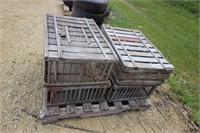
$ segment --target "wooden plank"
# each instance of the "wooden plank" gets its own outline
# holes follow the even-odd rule
[[[157,69],[164,70],[161,64],[155,64],[145,63],[141,63],[135,62],[135,64],[139,67],[137,68],[146,69],[153,69],[151,70]],[[124,64],[128,67],[132,67],[131,62],[127,62]],[[127,70],[128,72],[128,69]]]
[[[53,106],[55,107],[47,107],[46,112],[46,114],[44,115],[50,116],[59,115],[59,107],[57,106]]]
[[[47,83],[48,83],[52,82],[50,81],[51,73],[52,65],[51,61],[47,61],[46,64],[47,66],[46,66],[48,70],[47,76],[48,74],[47,79]],[[48,63],[49,64],[47,64],[47,63]]]
[[[58,56],[59,58],[62,57],[62,52],[60,46],[60,41],[59,37],[57,24],[56,15],[54,15],[54,23],[56,35],[56,40],[58,48]]]
[[[69,34],[68,27],[66,25],[65,29],[67,40],[70,44],[71,40]]]
[[[138,42],[139,43],[142,42],[140,39],[137,38],[132,38],[132,37],[118,37],[119,36],[111,37],[112,40],[115,41],[119,39],[121,42],[126,41],[126,42]],[[116,39],[115,37],[117,37]],[[118,39],[117,38],[118,38]]]
[[[99,102],[100,109],[103,110],[109,110],[109,107],[107,102],[106,101],[103,101]]]
[[[115,30],[116,33],[119,34],[134,35],[136,34],[132,33],[132,31],[127,31]],[[112,30],[108,29],[106,29],[106,31],[108,34],[112,34]]]
[[[68,104],[70,105],[66,105],[66,112],[70,114],[71,113],[75,113],[75,109],[76,105],[74,104]]]
[[[54,73],[53,71],[54,78],[54,82],[57,82],[57,73],[58,69],[56,61],[53,61],[53,67]]]
[[[103,48],[100,43],[92,29],[88,22],[86,18],[84,18],[85,21],[88,27],[94,38],[101,50],[103,54],[107,61],[108,58],[106,54],[103,49]]]
[[[121,56],[121,59],[125,61],[131,62],[131,59],[134,60],[134,62],[138,62],[139,64],[140,62],[143,63],[143,62],[146,62],[146,63],[160,63],[155,58],[146,58],[146,57],[133,57],[132,55],[130,58],[128,56]],[[130,59],[130,58],[132,58]]]
[[[128,102],[131,107],[136,107],[137,105],[138,104],[134,101],[136,100],[129,100]]]
[[[45,47],[44,45],[45,51],[44,49],[45,53],[44,52],[46,58],[48,55],[48,33],[47,28],[48,30],[47,25],[47,16],[45,13],[44,24],[44,43]]]
[[[138,79],[142,80],[145,79],[143,80],[150,79],[155,79],[153,80],[157,79],[160,80],[164,80],[170,75],[168,74],[152,74],[148,73],[150,74],[146,73],[131,73],[133,74],[125,73],[124,74],[117,72],[115,72],[117,77],[118,77],[119,80],[132,80],[136,79],[140,80]]]
[[[84,29],[85,28],[81,28],[85,38],[88,44],[91,42],[89,41],[86,33]]]
[[[84,112],[92,112],[93,111],[92,108],[92,104],[90,103],[83,103],[83,108]]]
[[[148,57],[149,58],[154,56],[149,52],[145,52],[135,51],[127,51],[131,56],[136,57]],[[122,55],[126,56],[127,54],[122,50],[118,50],[119,55]],[[154,53],[157,54],[158,57],[160,58],[162,56],[158,55],[160,54]]]
[[[87,47],[95,47],[93,48],[97,47],[98,48],[99,47],[97,43],[93,40],[89,39],[91,40],[89,40],[90,42],[89,46],[88,43],[84,42],[77,42],[79,41],[68,43],[68,41],[62,40],[60,41],[62,46],[72,46]],[[56,40],[51,38],[48,40],[49,45],[57,45],[56,42]],[[107,44],[102,42],[103,43],[101,43],[103,48],[106,47],[108,48],[108,45]]]
[[[114,102],[115,107],[118,109],[123,109],[123,106],[121,102]]]
[[[80,25],[85,24],[85,21],[82,19],[73,19],[73,17],[67,19],[63,17],[57,17],[57,19],[59,22],[68,23],[79,24]],[[52,17],[46,17],[48,18],[48,22],[52,22],[53,21]],[[91,24],[95,24],[93,22],[89,21],[87,21]]]
[[[114,45],[114,47],[118,50],[124,50],[122,49],[126,48],[126,51],[138,51],[145,52],[149,52],[149,50],[147,48],[143,47],[137,47],[125,46],[123,48],[121,44],[121,46],[119,45]],[[129,52],[130,53],[125,52],[126,54],[130,56],[129,54],[131,53]]]
[[[79,55],[72,53],[67,53],[63,52],[63,58],[68,59],[77,59],[92,60],[98,60],[103,61],[103,60],[105,61],[109,60],[109,61],[113,60],[111,61],[116,61],[115,57],[113,56],[115,55],[112,55],[108,54],[107,56],[107,60],[105,58],[102,54],[84,53],[86,54],[82,53],[78,54]],[[56,55],[58,54],[55,52],[49,52],[50,57],[57,57]]]
[[[129,46],[132,47],[130,46],[135,47],[145,47],[143,43],[135,42],[128,42],[122,41],[124,42],[120,42],[125,46]],[[115,45],[122,45],[117,41],[113,41]]]
[[[130,34],[121,34],[116,31],[115,31],[117,36],[120,37],[125,37],[136,38],[137,37],[133,32],[130,36]],[[106,33],[112,37],[113,36],[114,36],[116,35],[111,32]],[[111,31],[112,31],[112,30],[111,29]]]
[[[102,53],[100,48],[95,48],[81,47],[72,46],[70,47],[65,46],[61,46],[62,50],[69,53],[75,53],[73,54],[80,53],[88,53],[101,54]],[[104,48],[104,52],[110,54],[112,54],[112,51],[108,48]]]
[[[50,122],[54,122],[60,119],[76,117],[80,117],[83,118],[97,116],[112,114],[120,113],[121,112],[131,110],[143,110],[149,108],[151,104],[150,102],[148,103],[146,102],[150,99],[145,100],[146,103],[145,106],[137,106],[139,105],[133,106],[131,107],[128,103],[124,105],[123,104],[121,109],[117,108],[114,106],[108,106],[109,109],[107,110],[101,110],[99,104],[92,104],[93,111],[86,112],[83,110],[83,106],[75,106],[75,112],[73,113],[68,113],[66,108],[59,108],[59,115],[50,116],[46,115],[44,116],[40,116],[42,121],[42,122],[46,123]],[[45,111],[44,111],[45,113],[47,112]]]
[[[79,32],[79,33],[83,31],[79,28],[70,27],[68,30],[70,31],[68,32]],[[92,35],[89,29],[88,28],[84,28],[84,29],[87,34],[91,34]],[[98,30],[97,29],[93,29],[94,33],[98,35]]]

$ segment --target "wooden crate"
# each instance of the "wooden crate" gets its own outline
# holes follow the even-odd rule
[[[108,39],[112,45],[118,56],[120,60],[119,64],[122,72],[133,72],[133,73],[137,70],[139,70],[145,73],[150,71],[153,72],[166,71],[164,72],[168,73],[172,72],[173,68],[173,65],[168,62],[157,48],[139,31],[137,30],[124,29],[115,27],[112,27],[108,25],[103,25],[102,31]]]
[[[155,69],[152,73],[152,71],[148,71],[144,72],[138,69],[139,70],[134,70],[136,71],[129,73],[131,72],[123,72],[119,69],[121,68],[116,65],[115,64],[114,69],[112,74],[115,80],[115,81],[118,85],[122,84],[127,83],[126,85],[154,85],[158,85],[162,83],[168,78],[170,73],[168,71],[168,73],[164,71],[157,71],[156,73]]]
[[[92,19],[81,18],[62,16],[54,15],[50,14],[46,14],[45,19],[45,52],[44,75],[44,84],[47,86],[57,86],[78,85],[99,84],[108,81],[108,79],[114,63],[118,61],[118,59],[113,49],[100,30],[96,24]]]
[[[69,104],[74,103],[79,103],[92,102],[96,102],[100,101],[105,100],[107,89],[111,87],[111,85],[109,81],[107,84],[103,84],[86,86],[81,86],[63,87],[47,87],[46,86],[45,91],[43,94],[43,102],[45,102],[46,106],[53,106],[57,105],[57,106]]]
[[[136,99],[134,100],[140,99],[144,99],[149,98],[149,97],[154,90],[155,86],[141,85],[128,85],[130,84],[124,85],[117,85],[114,80],[115,79],[111,78],[112,86],[107,95],[106,94],[106,98],[109,102],[118,101],[131,100]]]
[[[79,117],[83,118],[99,116],[106,115],[121,113],[122,112],[132,110],[136,110],[136,111],[140,110],[140,111],[148,109],[151,105],[151,103],[149,99],[139,99],[137,100],[131,100],[120,102],[122,101],[116,102],[108,102],[105,100],[106,101],[96,102],[92,102],[80,104],[69,104],[65,106],[59,106],[47,107],[43,107],[43,110],[41,110],[40,115],[40,119],[43,124],[56,122],[58,120],[68,118]]]

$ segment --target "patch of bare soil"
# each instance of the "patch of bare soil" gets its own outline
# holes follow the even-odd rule
[[[169,90],[169,85],[164,85],[158,88],[159,91],[155,92],[152,97],[152,107],[146,111],[138,112],[132,111],[114,115],[105,116],[81,119],[79,118],[67,119],[59,121],[55,124],[42,125],[40,121],[36,118],[35,118],[41,109],[42,105],[41,101],[42,75],[42,66],[44,41],[43,24],[44,13],[54,13],[62,15],[62,2],[58,0],[47,0],[49,1],[35,0],[30,1],[24,0],[1,0],[0,3],[1,15],[0,13],[1,32],[0,55],[0,99],[1,103],[0,110],[0,131],[3,133],[25,133],[23,132],[30,133],[52,133],[56,132],[60,133],[73,132],[77,133],[86,132],[98,132],[121,133],[129,133],[133,132],[140,133],[158,133],[163,132],[170,133],[168,132],[179,133],[195,131],[190,129],[194,127],[188,124],[187,112],[181,105],[173,103],[168,96],[163,95],[162,90]]]

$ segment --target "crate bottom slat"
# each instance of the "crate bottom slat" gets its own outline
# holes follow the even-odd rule
[[[131,100],[127,101],[120,102],[122,101],[114,102],[109,102],[105,100],[101,102],[91,103],[75,104],[71,104],[67,105],[64,107],[55,106],[53,107],[49,107],[43,108],[40,113],[40,119],[43,124],[48,123],[52,123],[57,121],[61,119],[77,117],[85,118],[98,116],[114,114],[120,113],[125,111],[134,110],[138,110],[140,111],[148,109],[151,105],[151,103],[149,99],[139,99],[135,100]]]

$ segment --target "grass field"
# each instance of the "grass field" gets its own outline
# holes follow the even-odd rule
[[[106,21],[113,26],[117,26],[127,28],[139,29],[151,40],[170,62],[175,66],[175,70],[171,76],[167,81],[172,86],[171,90],[175,93],[174,98],[178,100],[187,105],[190,111],[192,118],[196,124],[200,125],[199,103],[199,99],[198,97],[199,93],[197,89],[199,81],[199,18],[186,10],[182,9],[184,8],[173,7],[166,3],[162,1],[130,1],[116,0],[112,0],[109,4],[112,11],[112,17]]]

